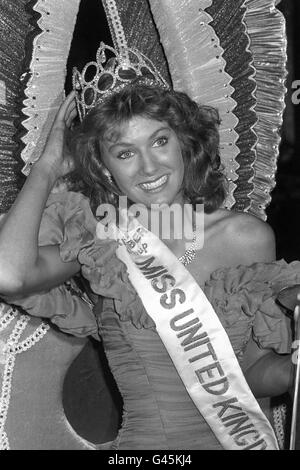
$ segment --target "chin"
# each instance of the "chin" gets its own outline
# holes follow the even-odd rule
[[[159,198],[154,198],[149,201],[145,202],[145,205],[149,208],[151,208],[151,205],[158,205],[163,206],[161,205],[167,206],[165,205],[169,206],[171,205],[176,201],[172,198],[162,197],[157,197]]]

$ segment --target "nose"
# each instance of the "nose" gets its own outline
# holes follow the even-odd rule
[[[150,150],[145,151],[141,152],[140,165],[140,170],[141,174],[147,175],[147,176],[155,174],[157,170],[158,166],[158,164],[156,158]]]

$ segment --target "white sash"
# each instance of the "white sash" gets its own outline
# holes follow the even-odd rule
[[[193,277],[171,251],[152,233],[147,230],[135,220],[131,222],[130,229],[126,234],[114,226],[116,238],[120,245],[116,254],[127,266],[130,279],[142,301],[147,312],[156,324],[157,331],[171,358],[192,400],[224,448],[230,450],[273,450],[278,449],[276,437],[270,424],[261,410],[244,377],[227,335],[212,306]]]

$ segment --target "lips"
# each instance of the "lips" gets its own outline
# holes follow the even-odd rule
[[[166,175],[163,176],[153,181],[149,182],[140,183],[139,185],[143,190],[148,191],[152,191],[160,189],[163,185],[165,185],[168,179],[168,176]]]

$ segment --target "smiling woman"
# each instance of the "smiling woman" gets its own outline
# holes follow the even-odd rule
[[[144,118],[139,116],[131,119],[128,123],[124,123],[120,131],[120,141],[110,146],[110,142],[105,140],[101,147],[104,163],[122,194],[126,194],[131,201],[143,204],[149,208],[152,204],[172,204],[176,202],[183,202],[182,188],[184,172],[184,165],[179,141],[174,131],[165,123]]]
[[[86,183],[84,192],[91,200],[94,211],[102,201],[113,202],[116,195],[125,194],[131,201],[145,204],[187,202],[194,204],[205,204],[205,212],[211,212],[223,203],[226,192],[225,178],[221,170],[219,153],[218,114],[215,109],[205,106],[198,106],[185,94],[137,83],[134,88],[126,88],[108,97],[103,104],[92,109],[79,127],[74,130],[70,143],[71,152],[74,156],[75,166],[71,179],[75,182]],[[162,184],[156,184],[162,178]]]
[[[265,223],[249,215],[231,212],[221,207],[225,194],[224,177],[221,171],[219,154],[218,113],[213,108],[197,104],[184,93],[172,90],[161,78],[155,67],[136,51],[119,52],[108,48],[116,56],[103,65],[106,46],[101,44],[94,67],[95,76],[86,81],[85,73],[74,72],[74,90],[61,105],[42,156],[33,169],[17,201],[5,220],[0,235],[0,257],[8,278],[0,277],[0,292],[33,314],[42,309],[39,299],[47,304],[48,315],[65,331],[74,332],[74,321],[82,326],[75,334],[84,335],[99,330],[110,367],[124,401],[123,425],[111,447],[117,449],[236,449],[243,448],[276,449],[277,444],[272,428],[259,407],[250,389],[260,398],[284,393],[290,386],[292,366],[288,353],[290,349],[289,330],[283,315],[272,300],[273,292],[281,283],[300,278],[299,264],[288,265],[274,262],[274,243],[272,231]],[[130,203],[144,204],[150,212],[152,204],[163,206],[204,203],[204,245],[187,248],[185,238],[176,239],[174,223],[170,228],[170,239],[163,241],[133,218],[125,228],[111,223],[114,239],[98,239],[96,212],[98,204],[108,201],[117,210],[120,196],[126,196]],[[106,298],[91,312],[76,311],[61,315],[55,306],[63,300],[55,286],[80,270],[89,282],[94,293]],[[48,195],[56,180],[67,174],[67,182],[77,191]],[[241,422],[235,427],[235,415],[223,414],[234,402],[241,414]],[[42,234],[57,231],[58,243],[51,248]],[[103,88],[101,79],[109,72],[114,78],[110,88]],[[64,156],[64,133],[68,135],[69,152]],[[76,112],[76,102],[81,122],[72,127]],[[245,438],[242,425],[245,421],[250,430]],[[36,292],[51,288],[50,292],[36,296]],[[12,238],[12,226],[20,228]],[[41,223],[44,230],[36,240]],[[127,67],[131,74],[120,73]],[[70,172],[70,155],[74,156]],[[237,434],[230,433],[231,425]]]

